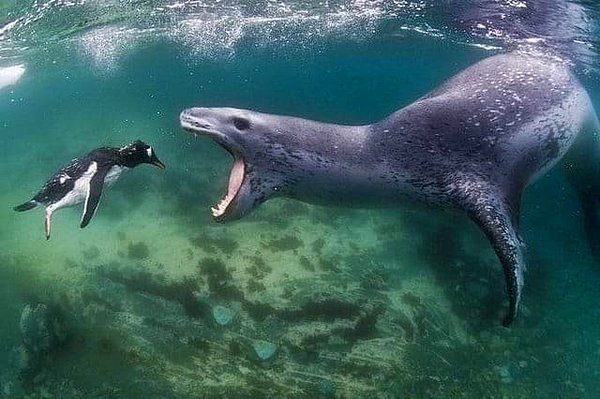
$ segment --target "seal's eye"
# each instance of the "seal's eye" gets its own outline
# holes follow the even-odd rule
[[[246,130],[250,127],[250,123],[247,119],[240,117],[234,117],[232,121],[237,130]]]

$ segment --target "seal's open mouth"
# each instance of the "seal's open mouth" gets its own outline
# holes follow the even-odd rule
[[[222,221],[235,210],[238,196],[246,174],[246,166],[244,158],[239,152],[234,149],[232,145],[224,134],[214,129],[208,124],[206,124],[182,114],[180,121],[183,129],[194,134],[194,136],[203,135],[209,136],[231,154],[234,160],[229,179],[227,191],[217,205],[211,208],[213,218],[217,221]]]
[[[245,163],[242,157],[232,154],[234,157],[234,162],[230,174],[227,192],[218,204],[211,208],[212,215],[216,220],[220,220],[225,217],[226,213],[228,213],[230,206],[233,203],[237,196],[244,180],[245,172]]]

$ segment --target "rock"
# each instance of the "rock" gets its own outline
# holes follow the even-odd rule
[[[13,398],[20,398],[26,396],[21,383],[27,372],[30,368],[31,359],[27,349],[21,345],[12,349],[8,354],[7,363],[0,371],[0,398],[8,397]]]
[[[508,367],[509,366],[503,366],[501,367],[496,367],[497,372],[500,377],[501,382],[508,384],[512,383],[514,380],[512,376]]]
[[[61,345],[66,341],[66,331],[64,323],[58,311],[52,309],[45,304],[41,303],[29,304],[24,307],[22,311],[19,326],[24,346],[33,356],[37,356],[47,354]]]
[[[334,382],[330,380],[322,380],[318,385],[318,390],[320,394],[326,397],[334,397],[336,392],[336,387]]]
[[[259,340],[255,340],[252,344],[253,349],[256,356],[261,362],[268,362],[273,360],[277,353],[279,347],[275,344],[267,341]]]
[[[212,313],[214,320],[218,325],[223,326],[229,325],[233,320],[235,316],[235,312],[227,307],[217,305],[212,308]]]

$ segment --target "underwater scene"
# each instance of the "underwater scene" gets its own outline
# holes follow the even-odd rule
[[[436,1],[387,0],[0,0],[0,398],[600,398],[600,248],[593,244],[600,225],[595,175],[600,163],[568,154],[594,152],[597,118],[587,142],[568,153],[559,146],[587,133],[571,124],[584,109],[581,102],[562,113],[538,104],[571,89],[592,99],[586,115],[600,109],[600,3],[595,1],[495,0]],[[494,69],[483,79],[447,80],[465,70],[485,74],[486,58],[511,53],[509,60],[543,60],[527,76],[539,97],[522,101],[524,118],[542,124],[549,119],[563,128],[546,148],[552,159],[533,170],[533,162],[518,166],[536,175],[525,191],[515,190],[516,205],[488,220],[433,189],[434,181],[410,182],[392,166],[388,176],[374,177],[379,164],[410,164],[406,155],[398,156],[382,137],[409,127],[406,141],[447,137],[450,144],[437,154],[412,152],[413,167],[428,176],[431,171],[447,174],[463,167],[442,162],[459,153],[471,172],[507,176],[509,187],[528,182],[500,169],[503,161],[459,143],[453,121],[484,131],[496,116],[472,122],[473,115],[453,105],[474,88],[481,103],[497,103],[489,79],[508,80],[511,69]],[[410,194],[431,200],[367,204],[354,199],[386,197],[390,178]],[[546,70],[565,71],[569,86],[545,91]],[[498,208],[475,189],[463,200],[478,209]],[[239,144],[240,137],[260,137],[261,151]],[[524,141],[513,140],[508,154],[531,151]],[[435,126],[425,120],[434,107],[443,115]],[[393,112],[425,103],[433,92],[431,104],[399,115]],[[582,170],[574,187],[564,170]]]

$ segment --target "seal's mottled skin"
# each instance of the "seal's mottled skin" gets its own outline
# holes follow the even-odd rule
[[[576,171],[577,162],[598,165],[598,122],[587,93],[565,66],[548,58],[512,53],[488,58],[470,67],[449,80],[434,91],[379,122],[363,126],[343,126],[231,108],[190,108],[181,113],[181,123],[184,128],[198,134],[209,135],[245,164],[244,182],[221,220],[239,218],[267,199],[279,194],[313,203],[370,206],[400,206],[407,200],[463,210],[481,227],[493,246],[504,268],[510,304],[504,324],[509,325],[516,316],[522,291],[524,266],[523,249],[517,232],[520,198],[525,187],[558,162],[576,141],[587,141],[570,157]],[[593,191],[577,171],[572,180],[582,199]],[[587,177],[600,182],[595,171]]]

